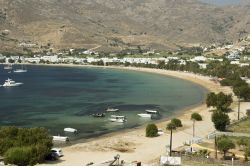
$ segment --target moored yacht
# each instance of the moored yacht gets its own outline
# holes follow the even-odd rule
[[[111,115],[112,116],[108,119],[112,122],[114,122],[123,123],[127,121],[125,116]]]
[[[9,79],[5,80],[4,84],[1,86],[6,87],[13,87],[22,85],[24,83],[19,83],[14,81],[14,80],[7,78]]]

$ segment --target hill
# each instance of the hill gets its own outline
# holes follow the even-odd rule
[[[176,48],[180,45],[200,44],[223,43],[237,40],[242,37],[247,36],[250,31],[250,5],[215,6],[203,3],[196,0],[117,0],[0,0],[0,30],[2,33],[0,36],[0,50],[18,49],[18,44],[23,41],[27,42],[36,43],[40,46],[52,45],[55,49],[68,48],[96,48],[107,51],[125,49],[134,45],[141,45],[156,49],[168,49]],[[9,33],[3,34],[4,30]]]

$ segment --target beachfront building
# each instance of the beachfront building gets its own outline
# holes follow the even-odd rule
[[[25,62],[30,63],[37,63],[37,65],[40,61],[40,58],[38,57],[33,57],[31,58],[25,58]]]
[[[53,63],[58,63],[59,61],[58,56],[56,55],[52,55],[54,56],[43,56],[42,55],[41,60],[45,60],[43,61]]]

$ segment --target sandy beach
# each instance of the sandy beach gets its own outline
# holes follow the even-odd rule
[[[116,154],[120,154],[122,160],[126,162],[140,161],[144,164],[150,165],[154,165],[161,155],[166,154],[166,147],[169,143],[169,133],[165,130],[168,120],[165,120],[157,123],[158,128],[164,129],[164,135],[154,138],[149,138],[145,137],[145,126],[120,132],[110,134],[102,136],[84,143],[80,143],[62,148],[64,155],[59,161],[42,164],[41,165],[78,166],[85,165],[91,162],[96,163],[100,163],[104,161],[111,160]],[[211,121],[211,113],[204,103],[203,103],[193,108],[188,109],[178,116],[182,121],[183,127],[174,132],[173,137],[173,149],[183,145],[183,143],[192,139],[192,122],[190,119],[191,113],[198,112],[202,115],[203,121],[196,123],[196,136],[204,138],[211,132],[215,130]],[[209,77],[182,72],[143,68],[126,67],[105,67],[108,68],[112,68],[125,70],[129,70],[159,74],[167,76],[170,76],[182,79],[187,80],[200,85],[211,91],[216,92],[232,93],[232,90],[228,87],[221,87],[220,84],[213,81]],[[235,119],[237,114],[236,104],[233,104],[233,112],[230,113],[231,120]],[[242,109],[241,116],[244,114],[246,109],[250,107],[250,103],[242,103],[241,106]],[[74,65],[60,65],[63,66],[76,66]],[[236,101],[235,96],[234,99]]]

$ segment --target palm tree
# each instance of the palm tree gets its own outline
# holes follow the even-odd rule
[[[178,121],[179,121],[181,125],[179,125],[172,120],[170,121],[172,122],[168,123],[166,128],[168,128],[166,129],[170,131],[170,157],[172,153],[172,138],[173,130],[176,130],[178,126],[179,127],[182,127],[181,121],[178,119]]]
[[[193,122],[193,137],[195,137],[195,121],[202,121],[202,118],[200,114],[198,113],[192,113],[191,118],[191,119]]]

